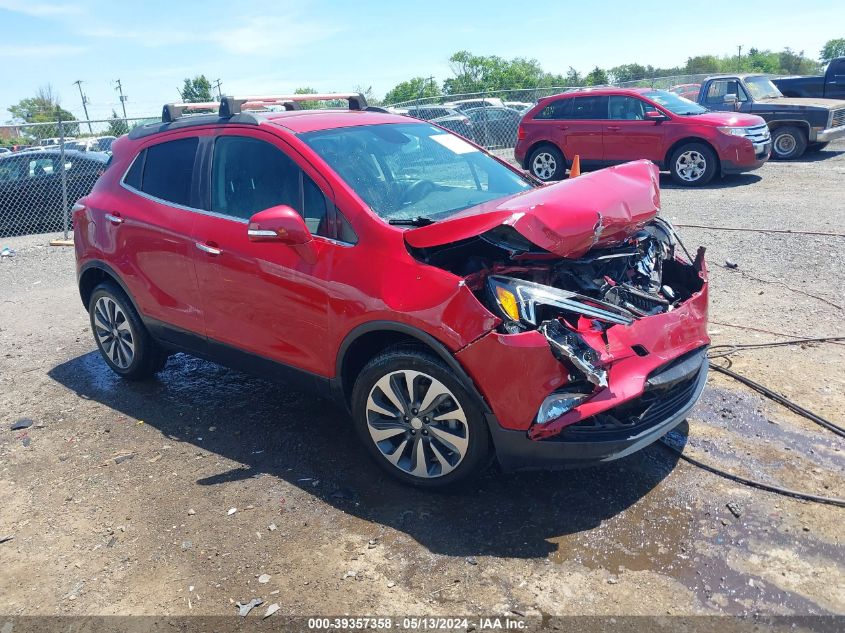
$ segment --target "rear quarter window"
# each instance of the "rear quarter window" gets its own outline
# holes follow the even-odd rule
[[[199,141],[196,136],[162,143],[146,148],[140,191],[165,201],[184,206],[190,206],[194,164]]]

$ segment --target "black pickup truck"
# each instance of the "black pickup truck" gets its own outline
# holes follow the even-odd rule
[[[697,99],[699,104],[711,110],[741,112],[755,114],[766,120],[772,135],[772,157],[780,159],[796,159],[808,150],[813,151],[821,149],[834,139],[845,138],[845,100],[817,98],[786,98],[765,74],[741,74],[709,77],[702,82]]]
[[[823,75],[815,76],[795,76],[772,78],[773,83],[786,97],[823,98],[845,99],[845,57],[838,57],[829,63]]]

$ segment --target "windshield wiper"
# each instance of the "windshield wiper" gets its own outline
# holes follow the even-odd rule
[[[407,225],[420,227],[429,225],[434,223],[435,221],[429,218],[421,216],[417,216],[416,218],[392,218],[387,220],[390,225]]]

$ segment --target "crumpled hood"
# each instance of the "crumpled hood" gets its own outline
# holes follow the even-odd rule
[[[407,245],[417,248],[427,248],[455,242],[477,236],[503,225],[511,227],[536,246],[562,257],[578,258],[595,246],[602,247],[621,242],[635,233],[660,210],[658,168],[648,160],[640,160],[594,172],[466,209],[448,219],[425,226],[407,230],[404,235]]]

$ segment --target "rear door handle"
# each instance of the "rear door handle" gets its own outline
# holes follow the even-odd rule
[[[216,247],[200,242],[195,243],[196,248],[202,251],[211,255],[216,256],[222,254],[222,250]]]
[[[104,216],[106,220],[115,225],[123,224],[124,219],[118,215],[107,213]]]
[[[566,130],[570,127],[566,125],[559,125],[558,128],[562,130]]]
[[[618,131],[622,128],[619,126],[607,126],[607,128],[606,129],[610,131]]]

